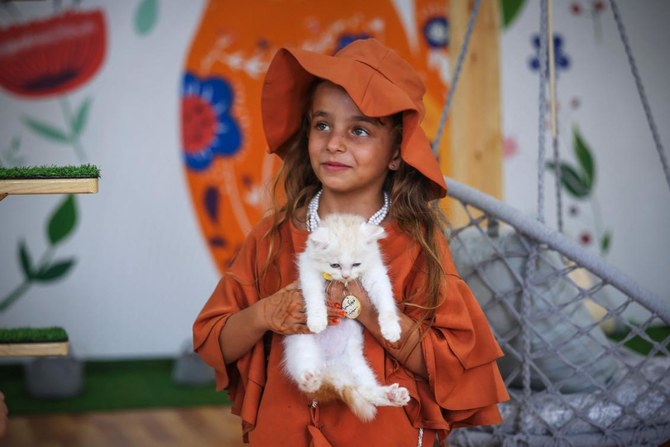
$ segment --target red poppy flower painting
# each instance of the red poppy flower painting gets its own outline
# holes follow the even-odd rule
[[[98,70],[104,58],[106,47],[106,26],[103,14],[99,9],[91,11],[70,11],[48,18],[0,29],[0,85],[10,92],[23,97],[39,98],[66,93],[77,88],[90,79]]]

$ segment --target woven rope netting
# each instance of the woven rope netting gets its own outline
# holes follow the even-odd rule
[[[482,446],[491,445],[551,445],[564,446],[619,445],[623,446],[658,445],[670,438],[670,337],[656,341],[651,330],[661,322],[670,323],[670,311],[666,305],[618,272],[565,237],[522,215],[507,205],[452,180],[448,180],[449,195],[458,201],[468,216],[467,224],[450,228],[449,237],[453,256],[460,273],[479,301],[505,354],[499,364],[512,400],[499,405],[504,421],[498,426],[454,430],[448,441],[450,445]],[[642,355],[629,348],[631,343],[648,352]]]
[[[494,198],[447,178],[449,195],[467,218],[465,225],[451,225],[448,234],[455,265],[479,302],[505,355],[498,363],[511,397],[510,401],[498,405],[504,418],[502,425],[454,430],[447,441],[449,445],[464,446],[595,446],[657,446],[670,439],[670,336],[661,325],[670,325],[670,303],[661,300],[616,269],[556,231],[549,229],[544,222],[545,115],[548,95],[554,112],[556,94],[553,71],[553,37],[550,0],[541,0],[538,152],[538,216],[533,220]],[[670,187],[670,170],[616,3],[610,0],[612,10],[668,185]],[[475,0],[433,148],[438,148],[481,1]],[[555,166],[559,162],[556,117],[552,112],[552,138]],[[558,230],[562,231],[560,187],[557,186]]]

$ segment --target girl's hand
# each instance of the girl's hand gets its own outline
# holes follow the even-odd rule
[[[331,281],[327,289],[327,300],[329,304],[339,309],[341,308],[341,303],[344,297],[348,295],[354,295],[359,301],[361,305],[361,313],[356,319],[365,325],[365,321],[369,320],[369,318],[376,319],[375,315],[376,315],[373,305],[371,303],[367,293],[358,281],[349,282],[347,287],[345,288],[344,284],[338,281]],[[342,310],[342,317],[346,317]]]
[[[262,314],[267,328],[276,333],[283,335],[306,334],[311,333],[308,328],[306,322],[307,319],[304,299],[301,290],[298,286],[297,280],[269,297],[260,301],[263,305]],[[327,305],[328,318],[329,324],[337,324],[340,318],[344,316],[344,312],[339,309],[339,302],[328,302]]]
[[[298,287],[297,282],[293,282],[269,297],[259,301],[263,304],[262,314],[265,325],[269,330],[282,335],[305,334],[310,333],[306,323],[305,305],[301,290]]]

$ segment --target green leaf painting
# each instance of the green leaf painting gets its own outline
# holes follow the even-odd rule
[[[609,249],[611,244],[611,232],[608,231],[602,236],[600,244],[601,246],[601,251],[603,254],[608,252]]]
[[[574,134],[574,139],[573,148],[580,167],[583,179],[590,189],[594,182],[595,174],[595,170],[593,158],[591,154],[591,151],[582,137],[578,129],[576,127],[573,132]]]
[[[39,135],[45,138],[56,142],[68,144],[71,142],[70,135],[69,137],[68,133],[56,128],[49,124],[33,119],[29,117],[23,117],[23,122],[33,131]]]
[[[584,181],[582,177],[577,171],[577,170],[565,162],[560,162],[559,167],[561,184],[569,194],[576,198],[582,199],[587,197],[591,191],[590,186]],[[547,162],[547,168],[556,172],[556,165],[552,162]]]
[[[159,9],[158,0],[142,0],[139,5],[136,11],[134,24],[135,26],[135,31],[140,35],[147,35],[153,28],[157,22]]]
[[[89,111],[91,102],[89,98],[86,98],[80,106],[71,124],[72,134],[79,136],[85,126]]]
[[[502,24],[503,29],[507,28],[515,19],[519,14],[523,8],[525,4],[525,0],[501,0],[501,4]]]
[[[68,195],[57,207],[50,217],[46,228],[48,240],[50,245],[34,265],[26,243],[23,239],[19,242],[18,251],[19,262],[23,273],[24,281],[7,294],[0,295],[0,312],[4,312],[24,294],[32,284],[36,282],[41,283],[53,281],[66,275],[76,263],[74,258],[52,262],[50,262],[57,244],[64,240],[75,228],[77,220],[77,209],[74,195]]]
[[[66,130],[62,130],[52,125],[27,116],[22,117],[22,121],[29,129],[45,139],[58,143],[71,145],[74,149],[81,163],[86,161],[86,155],[80,141],[80,138],[86,124],[91,105],[91,101],[88,97],[84,100],[75,113],[71,113],[71,108],[69,100],[64,96],[59,100],[63,113],[64,119],[69,128]]]
[[[594,222],[596,237],[601,255],[605,255],[611,247],[612,241],[612,233],[606,229],[601,220],[600,209],[594,193],[596,177],[596,166],[592,151],[579,129],[574,125],[573,130],[572,146],[576,161],[574,165],[562,160],[557,164],[552,161],[546,163],[546,168],[559,176],[561,188],[576,200],[590,203],[593,210]]]
[[[33,275],[32,261],[27,248],[25,241],[22,240],[19,244],[19,252],[20,264],[25,277],[30,279]]]
[[[47,231],[49,242],[53,245],[57,244],[70,234],[74,228],[77,220],[77,213],[74,195],[69,194],[56,210],[51,217],[48,224]]]
[[[71,259],[63,261],[57,262],[49,265],[43,266],[34,276],[34,280],[41,282],[46,282],[55,280],[66,274],[75,263],[75,259]]]

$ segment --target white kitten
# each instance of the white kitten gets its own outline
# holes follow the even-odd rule
[[[408,390],[396,384],[382,386],[377,381],[363,354],[363,328],[358,322],[344,317],[338,325],[328,326],[327,316],[324,273],[334,281],[349,282],[360,280],[378,314],[378,319],[382,335],[391,342],[399,340],[401,331],[398,314],[389,278],[381,257],[377,241],[386,235],[382,227],[368,223],[359,216],[343,214],[333,214],[322,220],[321,224],[308,238],[305,251],[298,256],[299,279],[306,305],[307,325],[314,334],[286,336],[285,341],[285,369],[302,391],[318,401],[325,401],[335,398],[342,399],[361,420],[368,421],[374,418],[377,406],[403,406],[409,402]]]

